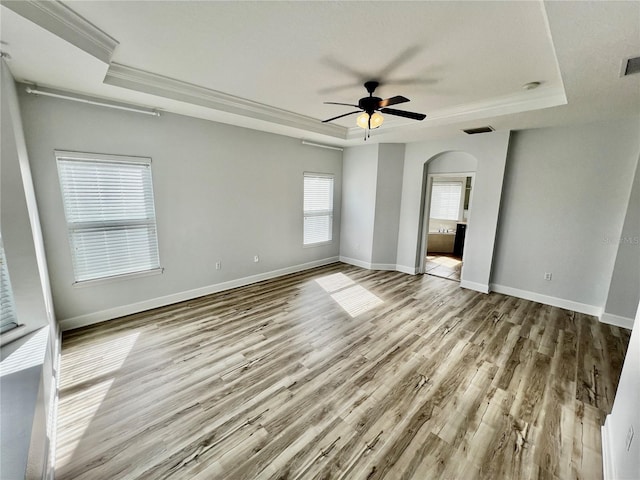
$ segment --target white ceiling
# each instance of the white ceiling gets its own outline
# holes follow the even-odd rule
[[[640,113],[640,75],[620,78],[621,65],[626,58],[640,55],[640,2],[515,2],[318,2],[64,1],[69,9],[42,9],[39,2],[3,2],[1,24],[2,50],[10,55],[9,66],[16,79],[49,87],[337,145],[361,144],[363,131],[355,126],[355,115],[335,121],[336,127],[319,121],[354,109],[322,103],[326,101],[353,103],[367,94],[361,83],[371,79],[383,81],[376,94],[382,97],[404,95],[412,101],[396,107],[428,114],[423,123],[385,115],[385,125],[373,132],[370,141],[405,142],[461,133],[459,129],[490,124],[497,129],[516,129],[584,122],[632,115]],[[525,91],[521,85],[535,80],[543,83],[538,89]],[[111,46],[96,54],[95,43]],[[60,26],[59,15],[71,20]],[[65,26],[71,22],[77,30]]]

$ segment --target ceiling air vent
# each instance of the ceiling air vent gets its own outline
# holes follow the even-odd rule
[[[494,131],[494,128],[490,126],[486,126],[482,127],[467,129],[462,130],[466,133],[471,135],[474,134],[486,133]]]
[[[640,72],[640,57],[634,57],[636,58],[631,58],[627,60],[625,68],[623,74],[623,76],[634,74]]]

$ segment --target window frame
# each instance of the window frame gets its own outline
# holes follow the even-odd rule
[[[155,210],[155,200],[151,167],[152,161],[150,157],[105,154],[59,150],[54,150],[55,155],[62,204],[66,225],[74,278],[73,287],[83,287],[103,283],[115,282],[120,280],[159,274],[165,270],[161,266],[159,250],[157,216]],[[85,221],[83,226],[74,225],[69,220],[67,214],[67,204],[64,193],[64,185],[59,161],[84,162],[89,163],[128,164],[145,165],[148,170],[150,191],[148,193],[151,199],[150,207],[153,217],[143,221],[137,219],[129,221],[124,220],[106,221]],[[73,231],[88,231],[103,228],[107,230],[114,227],[141,226],[153,226],[155,237],[155,243],[157,262],[157,266],[152,268],[110,275],[101,272],[102,276],[78,280],[77,262],[72,235]]]
[[[305,171],[303,174],[303,189],[302,202],[303,218],[302,239],[303,248],[309,248],[331,244],[333,243],[334,235],[334,217],[335,183],[335,175],[331,173],[326,173]],[[304,203],[306,191],[305,188],[305,178],[326,178],[331,180],[330,206],[331,206],[330,210],[312,210],[308,211],[304,209]],[[310,217],[322,217],[327,215],[329,218],[329,239],[317,242],[309,243],[305,243],[305,220]]]

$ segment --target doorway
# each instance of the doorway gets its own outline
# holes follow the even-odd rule
[[[464,247],[473,189],[474,173],[470,172],[448,173],[427,174],[427,195],[425,195],[425,230],[426,230],[423,262],[424,266],[424,273],[435,276],[460,282],[464,263]]]

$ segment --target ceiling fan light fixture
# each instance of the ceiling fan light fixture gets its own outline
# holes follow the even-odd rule
[[[369,128],[374,129],[379,127],[384,123],[384,118],[379,112],[374,112],[371,116],[366,112],[364,112],[358,116],[356,122],[358,126],[364,129],[368,129]]]
[[[380,113],[376,112],[375,111],[371,117],[371,121],[370,123],[372,129],[380,127],[383,123],[384,122],[384,118]]]

